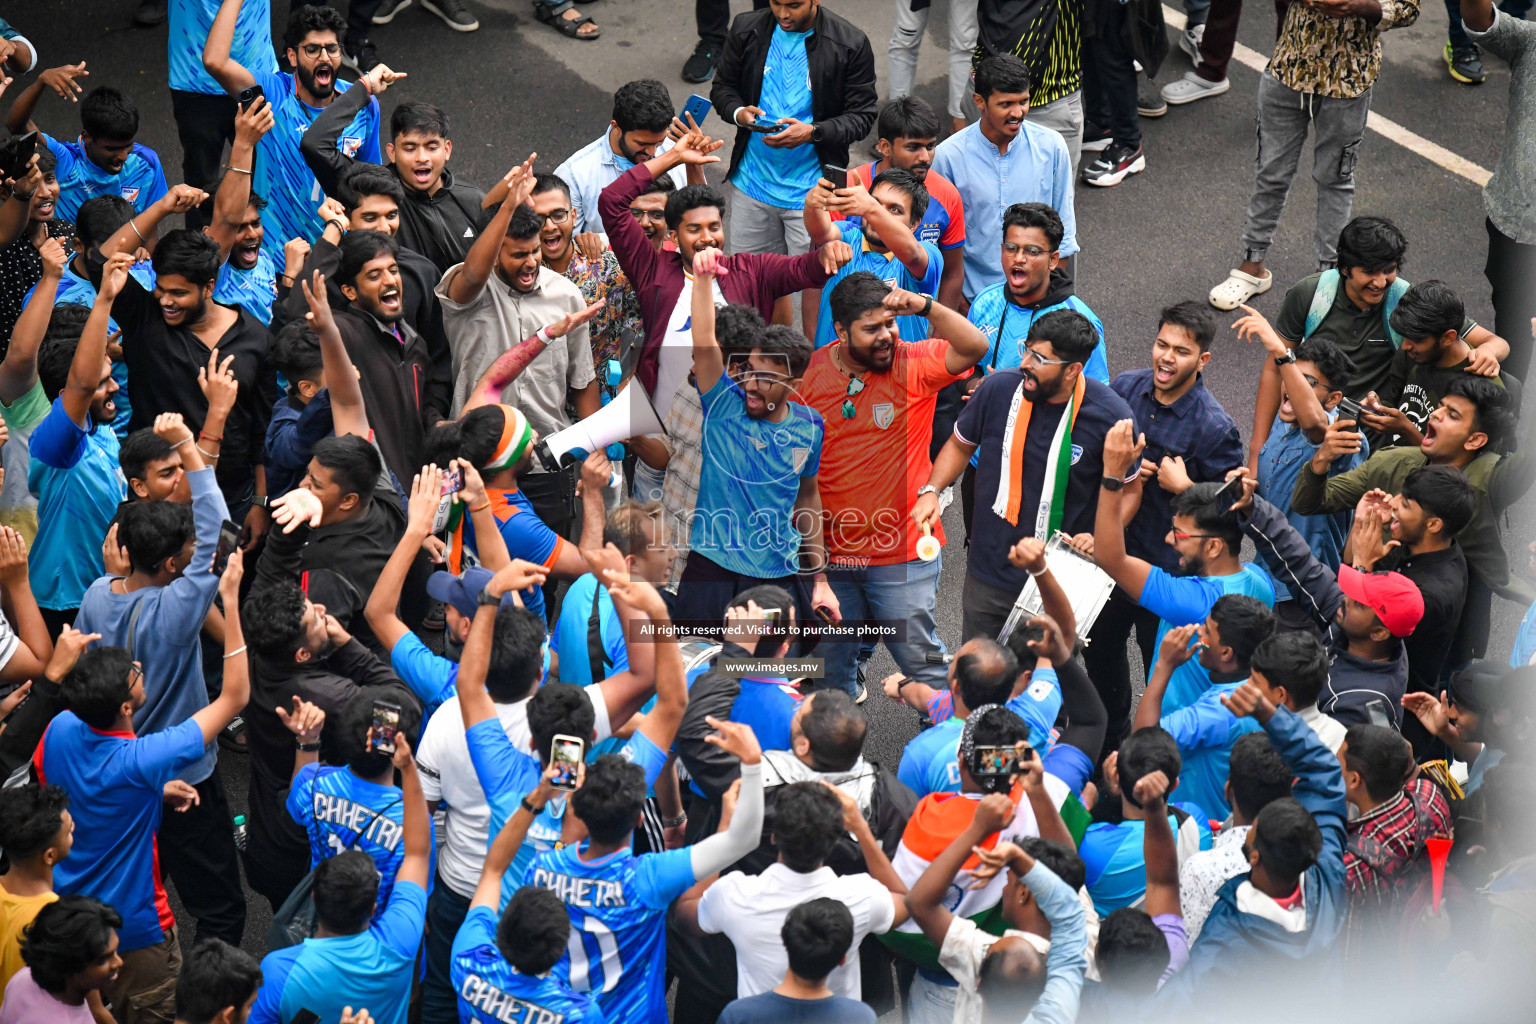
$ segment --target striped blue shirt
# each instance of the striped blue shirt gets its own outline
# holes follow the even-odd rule
[[[780,209],[800,209],[809,190],[814,187],[821,174],[815,146],[809,143],[793,148],[776,148],[766,145],[764,133],[751,133],[732,183],[752,199]],[[806,124],[813,123],[812,96],[806,43],[812,32],[790,33],[775,25],[764,64],[760,97],[757,106],[764,111],[759,121],[776,121],[783,118],[794,118]]]
[[[45,134],[46,144],[56,160],[56,176],[60,190],[56,212],[58,219],[75,222],[81,205],[89,199],[104,195],[116,195],[128,201],[137,213],[143,213],[167,193],[168,187],[158,154],[146,147],[135,142],[120,172],[113,174],[99,167],[87,158],[81,141],[63,142]]]
[[[170,0],[168,41],[169,83],[171,89],[211,95],[225,95],[225,90],[205,69],[202,62],[202,52],[216,15],[221,5],[220,0]],[[239,11],[230,52],[232,59],[256,76],[276,74],[278,70],[271,32],[271,0],[244,0]]]

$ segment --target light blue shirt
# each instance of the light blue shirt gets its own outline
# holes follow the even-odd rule
[[[967,319],[988,337],[989,351],[978,364],[986,374],[999,369],[1020,367],[1022,360],[1021,348],[1035,319],[1050,312],[1068,310],[1079,313],[1089,320],[1098,335],[1098,344],[1084,365],[1083,374],[1108,385],[1110,381],[1107,365],[1107,352],[1102,321],[1081,299],[1074,295],[1054,304],[1028,308],[1013,303],[1006,298],[1006,284],[1000,283],[982,290],[971,304]]]
[[[126,498],[126,482],[119,466],[119,440],[112,430],[94,424],[87,412],[85,426],[72,421],[59,399],[55,399],[48,415],[35,427],[30,442],[31,463],[28,475],[29,490],[39,498],[39,529],[30,551],[30,578],[39,607],[62,611],[78,608],[89,585],[104,574],[101,544],[118,504]]]
[[[1024,1024],[1073,1024],[1078,1015],[1082,986],[1087,964],[1086,956],[1087,934],[1085,914],[1076,892],[1045,865],[1037,861],[1034,867],[1021,878],[1051,926],[1051,941],[1046,960],[1046,981]]]
[[[830,306],[832,292],[838,283],[854,272],[867,271],[901,289],[919,294],[936,295],[943,270],[943,257],[937,246],[927,242],[921,242],[927,256],[927,269],[921,277],[914,276],[902,261],[890,253],[880,253],[866,248],[864,234],[859,226],[844,220],[836,224],[842,239],[853,248],[853,258],[822,286],[820,311],[814,343],[818,349],[834,341],[836,337]],[[895,319],[900,340],[919,341],[930,337],[930,326],[926,318],[916,315],[902,315]]]
[[[1183,801],[1197,805],[1208,819],[1223,820],[1232,812],[1225,795],[1232,745],[1243,735],[1261,728],[1252,717],[1237,718],[1221,702],[1221,696],[1232,693],[1241,685],[1241,681],[1210,686],[1191,705],[1162,716],[1159,723],[1177,742],[1182,758],[1178,794]]]
[[[1253,564],[1244,562],[1240,571],[1229,575],[1194,577],[1175,577],[1159,567],[1152,567],[1140,596],[1140,605],[1160,616],[1155,643],[1159,650],[1163,636],[1173,627],[1203,623],[1218,599],[1227,594],[1248,595],[1273,608],[1274,592],[1267,571]],[[1194,703],[1210,685],[1209,672],[1193,656],[1173,671],[1161,708],[1165,716]],[[1155,669],[1158,656],[1154,655],[1148,674]]]
[[[56,176],[60,191],[57,201],[57,218],[74,223],[85,200],[104,195],[120,196],[132,205],[136,213],[143,213],[167,193],[168,187],[158,155],[151,149],[138,143],[134,144],[121,170],[114,174],[99,167],[87,157],[82,142],[64,142],[44,134],[44,139],[56,162]]]
[[[609,133],[605,131],[599,138],[575,152],[556,168],[555,172],[569,187],[576,233],[607,233],[597,207],[600,194],[606,187],[634,166],[630,160],[614,152],[609,140]],[[686,176],[683,168],[677,167],[667,172],[678,189],[686,185]],[[658,153],[666,151],[672,145],[669,139],[657,148]]]
[[[227,260],[220,268],[212,297],[216,302],[245,309],[265,325],[270,326],[272,305],[275,295],[277,264],[268,250],[264,248],[259,251],[256,265],[248,270],[239,269]]]
[[[752,199],[776,208],[796,210],[802,208],[805,196],[816,185],[821,173],[815,146],[809,143],[793,148],[768,147],[763,133],[750,133],[746,149],[731,182]],[[805,124],[813,123],[812,96],[806,43],[812,32],[793,33],[775,25],[764,65],[760,97],[757,106],[764,112],[758,120],[767,121],[794,118]]]
[[[170,0],[168,43],[170,89],[219,96],[226,92],[204,68],[202,61],[203,48],[221,4],[219,0]],[[273,44],[270,0],[244,0],[238,14],[230,52],[232,59],[255,75],[275,74],[279,71]]]
[[[1297,479],[1304,466],[1308,464],[1319,446],[1311,442],[1296,423],[1282,423],[1277,415],[1269,435],[1259,454],[1257,494],[1269,502],[1285,515],[1290,525],[1304,538],[1319,561],[1334,571],[1338,568],[1353,516],[1353,510],[1307,515],[1292,512],[1291,502]],[[1369,456],[1369,444],[1363,441],[1361,451],[1339,455],[1330,466],[1328,475],[1332,477],[1353,470]],[[1291,599],[1291,592],[1271,572],[1277,602]],[[1330,423],[1337,419],[1337,410],[1327,412]]]
[[[965,274],[963,292],[969,301],[984,289],[1003,280],[1000,256],[1003,234],[1003,214],[1011,204],[1042,201],[1055,209],[1063,221],[1064,233],[1059,252],[1064,258],[1080,251],[1076,237],[1071,160],[1066,144],[1058,132],[1026,121],[1004,154],[982,134],[979,121],[944,140],[937,148],[932,169],[954,184],[962,199],[966,217]]]

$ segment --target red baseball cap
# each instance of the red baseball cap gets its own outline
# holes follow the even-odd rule
[[[1401,638],[1410,635],[1422,619],[1425,610],[1422,593],[1414,582],[1399,572],[1362,572],[1348,565],[1341,565],[1337,574],[1338,584],[1345,595],[1372,608],[1382,623],[1393,636]]]

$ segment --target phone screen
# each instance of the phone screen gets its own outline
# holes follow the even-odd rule
[[[579,768],[584,756],[584,743],[580,738],[565,735],[557,735],[552,738],[550,767],[558,769],[552,783],[553,788],[570,791],[575,789],[578,777]]]
[[[973,761],[974,767],[973,774],[979,777],[1006,777],[1017,773],[1020,753],[1014,746],[978,746],[974,748]]]
[[[372,716],[368,736],[368,747],[371,751],[393,755],[396,749],[395,739],[398,731],[401,711],[399,704],[375,700],[372,707]]]
[[[463,488],[463,477],[462,470],[456,468],[445,473],[442,478],[441,494],[446,495],[457,492]]]
[[[226,519],[220,526],[219,535],[213,561],[212,572],[216,575],[222,575],[228,563],[229,557],[238,546],[241,536],[242,530],[239,525]]]

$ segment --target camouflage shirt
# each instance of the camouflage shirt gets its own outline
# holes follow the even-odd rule
[[[1380,72],[1382,59],[1381,32],[1414,24],[1419,14],[1419,0],[1380,0],[1381,18],[1375,25],[1360,17],[1330,17],[1299,1],[1291,3],[1267,69],[1282,84],[1295,91],[1342,99],[1356,98],[1372,86]]]

